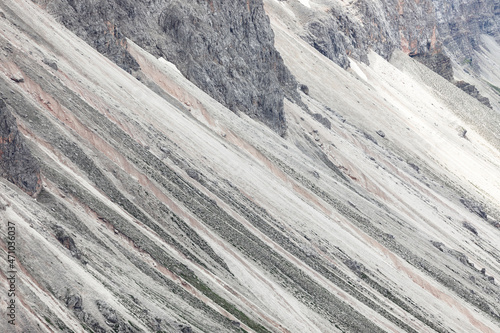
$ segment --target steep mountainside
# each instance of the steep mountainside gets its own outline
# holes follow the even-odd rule
[[[127,1],[5,0],[0,2],[0,243],[1,261],[0,332],[158,332],[278,332],[287,333],[328,332],[500,332],[500,111],[500,67],[496,1],[339,1],[333,0],[165,1]],[[462,90],[474,90],[460,81],[472,83],[479,90],[474,97]],[[456,23],[459,30],[448,33],[444,26]],[[488,98],[491,108],[478,100],[479,93]],[[471,53],[474,61],[463,63],[461,57]]]
[[[287,98],[298,100],[297,85],[274,46],[273,34],[261,0],[237,1],[225,0],[184,2],[168,0],[154,1],[91,1],[41,0],[36,2],[55,16],[63,24],[124,69],[130,72],[140,70],[139,64],[129,55],[125,38],[129,38],[156,56],[161,56],[177,65],[182,74],[207,93],[233,111],[240,111],[260,120],[281,134],[285,134],[286,126],[283,111],[283,99],[286,94]]]
[[[373,1],[358,0],[350,2],[346,6],[343,1],[319,1],[321,6],[308,6],[307,10],[302,6],[295,7],[296,14],[304,19],[302,37],[321,53],[346,69],[349,65],[349,57],[367,63],[367,53],[374,51],[386,59],[390,58],[394,50],[399,49],[418,60],[448,80],[454,81],[452,62],[461,67],[470,66],[475,73],[479,73],[481,65],[475,54],[484,44],[480,35],[489,35],[500,40],[500,1],[446,1],[434,0],[412,1],[381,0]],[[463,81],[458,81],[456,85],[489,107],[492,107],[488,98],[482,96],[475,87]]]

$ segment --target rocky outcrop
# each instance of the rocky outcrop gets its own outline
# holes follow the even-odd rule
[[[459,62],[468,61],[474,69],[479,66],[475,59],[474,51],[479,49],[481,44],[480,35],[486,34],[498,37],[500,32],[500,0],[487,1],[481,0],[455,0],[449,1],[433,0],[439,35],[442,36],[441,40],[449,55]]]
[[[400,49],[449,81],[454,82],[452,64],[452,60],[458,63],[469,64],[476,72],[479,68],[474,58],[481,44],[480,34],[487,34],[500,37],[500,1],[481,1],[459,0],[452,1],[430,0],[421,1],[393,0],[371,1],[357,0],[349,10],[344,7],[331,7],[327,14],[314,19],[306,24],[303,38],[325,56],[344,68],[349,67],[349,58],[368,63],[367,53],[372,50],[388,60],[395,49]],[[489,99],[482,96],[474,86],[464,82],[455,82],[458,87],[491,109]]]
[[[36,3],[40,4],[52,14],[59,18],[62,23],[80,37],[123,69],[129,72],[139,69],[139,65],[127,50],[126,36],[123,34],[121,29],[115,24],[115,20],[125,19],[133,13],[127,12],[125,8],[116,5],[112,2],[103,1],[96,3],[89,1],[81,1],[67,0],[69,1],[32,0]]]
[[[490,108],[492,108],[491,104],[488,98],[481,95],[477,88],[475,86],[468,83],[464,81],[458,81],[454,83],[456,86],[471,96],[475,98],[481,102],[481,103]]]
[[[366,62],[366,53],[371,49],[387,59],[397,47],[412,56],[417,56],[437,72],[449,76],[447,60],[440,54],[445,48],[448,55],[458,62],[465,61],[477,68],[478,64],[474,60],[474,51],[479,50],[481,33],[498,37],[500,32],[500,1],[482,1],[460,0],[447,1],[437,0],[414,1],[402,0],[385,0],[377,1],[357,0],[348,11],[343,7],[332,7],[324,17],[308,22],[305,26],[306,33],[303,38],[325,55],[343,67],[349,66],[347,56]]]
[[[387,60],[396,48],[400,48],[407,53],[413,55],[417,54],[438,53],[441,49],[436,37],[436,25],[435,18],[429,14],[433,12],[433,6],[430,0],[417,2],[411,1],[396,1],[386,0],[378,2],[360,0],[355,3],[356,14],[348,13],[343,8],[332,7],[326,16],[312,21],[306,24],[303,38],[320,52],[344,68],[349,66],[348,57],[368,63],[367,53],[372,49]]]
[[[454,84],[459,88],[471,96],[475,98],[487,107],[492,108],[491,104],[488,98],[481,95],[477,88],[469,83],[464,81],[455,81],[454,78],[452,64],[450,58],[442,53],[433,54],[426,53],[422,54],[417,54],[413,56],[413,58]]]
[[[0,175],[16,185],[31,196],[37,196],[41,189],[41,180],[40,169],[38,164],[27,147],[22,136],[19,132],[14,116],[12,115],[4,101],[0,98]]]
[[[66,248],[70,251],[72,255],[78,259],[81,259],[82,255],[81,251],[78,249],[73,238],[71,237],[65,229],[60,226],[55,226],[54,229],[56,239]]]
[[[244,2],[224,0],[187,2],[161,0],[154,3],[115,0],[102,2],[40,0],[40,4],[60,20],[63,24],[124,69],[131,72],[140,68],[127,50],[126,37],[157,56],[161,56],[175,64],[186,77],[214,98],[235,112],[242,112],[261,121],[282,135],[287,131],[283,109],[284,96],[296,100],[301,99],[296,91],[297,83],[284,64],[280,55],[274,47],[274,36],[270,26],[269,20],[264,11],[262,0],[253,0]]]
[[[451,60],[450,58],[442,53],[432,54],[428,53],[419,54],[413,55],[413,58],[443,77],[449,81],[453,81],[453,70]]]

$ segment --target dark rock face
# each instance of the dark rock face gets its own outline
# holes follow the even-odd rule
[[[158,19],[160,25],[166,37],[159,46],[161,52],[166,58],[175,63],[185,75],[217,100],[222,101],[232,110],[237,110],[259,119],[280,133],[284,133],[283,97],[285,91],[292,92],[296,87],[295,81],[284,66],[282,59],[274,47],[274,37],[270,27],[269,20],[264,11],[262,1],[255,0],[244,2],[221,0],[209,2],[200,1],[195,4],[189,4],[179,1],[170,2],[163,10]]]
[[[444,37],[442,41],[450,56],[461,62],[465,61],[469,62],[474,67],[478,66],[474,59],[474,52],[481,45],[480,34],[486,34],[498,37],[500,33],[500,0],[455,0],[449,1],[437,0],[433,0],[435,8],[439,34]]]
[[[413,58],[426,66],[444,78],[449,81],[453,81],[453,70],[450,58],[442,53],[433,54],[427,53],[417,54],[413,56]]]
[[[87,0],[83,1],[68,0],[56,1],[46,0],[36,1],[33,2],[39,3],[51,13],[60,19],[61,23],[101,53],[106,56],[120,67],[128,72],[139,69],[139,65],[127,50],[127,46],[125,36],[120,29],[115,24],[115,20],[125,19],[132,13],[128,13],[112,1],[100,1],[96,3]],[[123,1],[124,5],[127,1]]]
[[[24,139],[18,129],[15,118],[8,109],[4,101],[0,99],[0,175],[16,185],[31,196],[37,196],[41,189],[41,180],[40,169],[38,164],[25,144]]]
[[[402,0],[384,0],[377,3],[365,0],[354,1],[356,16],[361,19],[355,21],[340,9],[331,8],[328,15],[323,18],[307,23],[304,39],[326,56],[345,68],[348,64],[347,56],[366,62],[366,53],[370,48],[388,60],[394,49],[398,48],[412,56],[416,56],[431,68],[448,79],[450,78],[449,63],[441,53],[444,47],[452,58],[458,61],[468,61],[474,68],[474,52],[481,45],[480,34],[486,34],[498,37],[500,33],[500,0],[491,1],[455,0],[451,1],[435,0],[414,1]]]
[[[397,47],[409,54],[434,53],[439,51],[439,45],[436,38],[436,23],[432,15],[433,7],[431,0],[420,1],[417,5],[416,1],[397,1],[385,0],[378,3],[366,0],[361,0],[356,2],[359,20],[354,21],[351,16],[336,8],[331,8],[325,17],[306,24],[306,33],[303,38],[320,52],[344,68],[349,66],[348,56],[361,61],[368,63],[367,53],[371,49],[388,60],[392,53]]]
[[[492,108],[491,104],[488,98],[481,95],[480,93],[475,86],[468,83],[464,81],[458,81],[454,83],[456,84],[455,85],[468,94],[473,97],[477,99],[482,103],[487,106],[487,107]]]
[[[61,227],[56,225],[55,230],[55,236],[60,243],[66,248],[71,251],[72,255],[76,257],[77,259],[81,259],[81,252],[77,247],[75,243],[73,238]]]
[[[285,96],[295,100],[301,99],[296,91],[297,83],[284,64],[282,58],[274,47],[274,37],[269,20],[264,10],[262,0],[250,0],[245,2],[225,0],[205,1],[172,1],[162,0],[154,2],[146,1],[116,0],[95,2],[88,0],[83,1],[63,0],[40,0],[41,4],[67,27],[121,67],[129,72],[140,69],[138,65],[128,52],[125,36],[157,56],[162,56],[175,64],[186,77],[214,98],[235,112],[242,112],[261,121],[282,135],[287,131],[283,110],[283,100]]]
[[[328,11],[328,15],[305,24],[304,39],[324,55],[344,68],[349,67],[349,58],[368,63],[367,53],[372,50],[388,60],[395,49],[400,49],[449,81],[453,82],[452,59],[460,63],[469,63],[473,70],[480,69],[474,59],[475,53],[481,44],[480,35],[487,34],[500,38],[500,0],[489,1],[455,0],[451,1],[435,0],[414,1],[402,0],[384,0],[378,3],[366,0],[355,1],[356,16],[359,20],[353,19],[354,15],[345,13],[342,9],[332,8]],[[475,87],[464,82],[457,82],[457,86],[491,109],[490,101],[479,93]]]

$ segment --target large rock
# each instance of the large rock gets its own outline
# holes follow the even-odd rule
[[[0,98],[0,175],[16,185],[31,196],[37,196],[41,189],[41,180],[40,169],[38,164],[27,147],[22,136],[19,132],[16,121],[4,101]]]
[[[491,104],[488,98],[481,95],[477,88],[475,86],[468,83],[464,81],[459,81],[455,82],[456,86],[471,96],[479,100],[481,103],[490,108],[492,108]]]
[[[186,77],[214,98],[235,112],[242,112],[261,121],[282,135],[287,131],[283,109],[284,96],[296,100],[301,99],[296,91],[297,83],[284,64],[280,55],[274,47],[274,37],[269,20],[264,10],[262,0],[236,1],[226,0],[204,1],[193,1],[161,0],[151,3],[147,1],[115,0],[105,1],[42,0],[37,1],[62,22],[66,26],[124,69],[131,72],[140,68],[128,52],[125,36],[157,56],[161,56],[175,64]]]
[[[432,53],[424,53],[422,54],[417,54],[413,55],[413,58],[443,77],[449,81],[453,81],[453,70],[451,60],[449,57],[442,53],[430,54]]]
[[[436,34],[436,18],[428,14],[433,12],[433,6],[430,0],[419,1],[418,5],[415,1],[400,1],[384,0],[376,2],[364,0],[360,0],[355,3],[357,13],[355,16],[340,7],[333,7],[328,10],[327,14],[320,18],[316,18],[305,25],[306,32],[303,37],[306,41],[323,54],[344,68],[349,66],[348,57],[368,63],[367,53],[372,50],[388,60],[397,47],[410,55],[440,52],[440,45],[437,41]]]

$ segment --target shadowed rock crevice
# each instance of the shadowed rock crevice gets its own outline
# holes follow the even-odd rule
[[[41,189],[42,184],[39,165],[27,147],[22,136],[19,131],[17,125],[16,120],[9,110],[4,101],[0,99],[0,175],[16,185],[31,196],[37,196]]]

